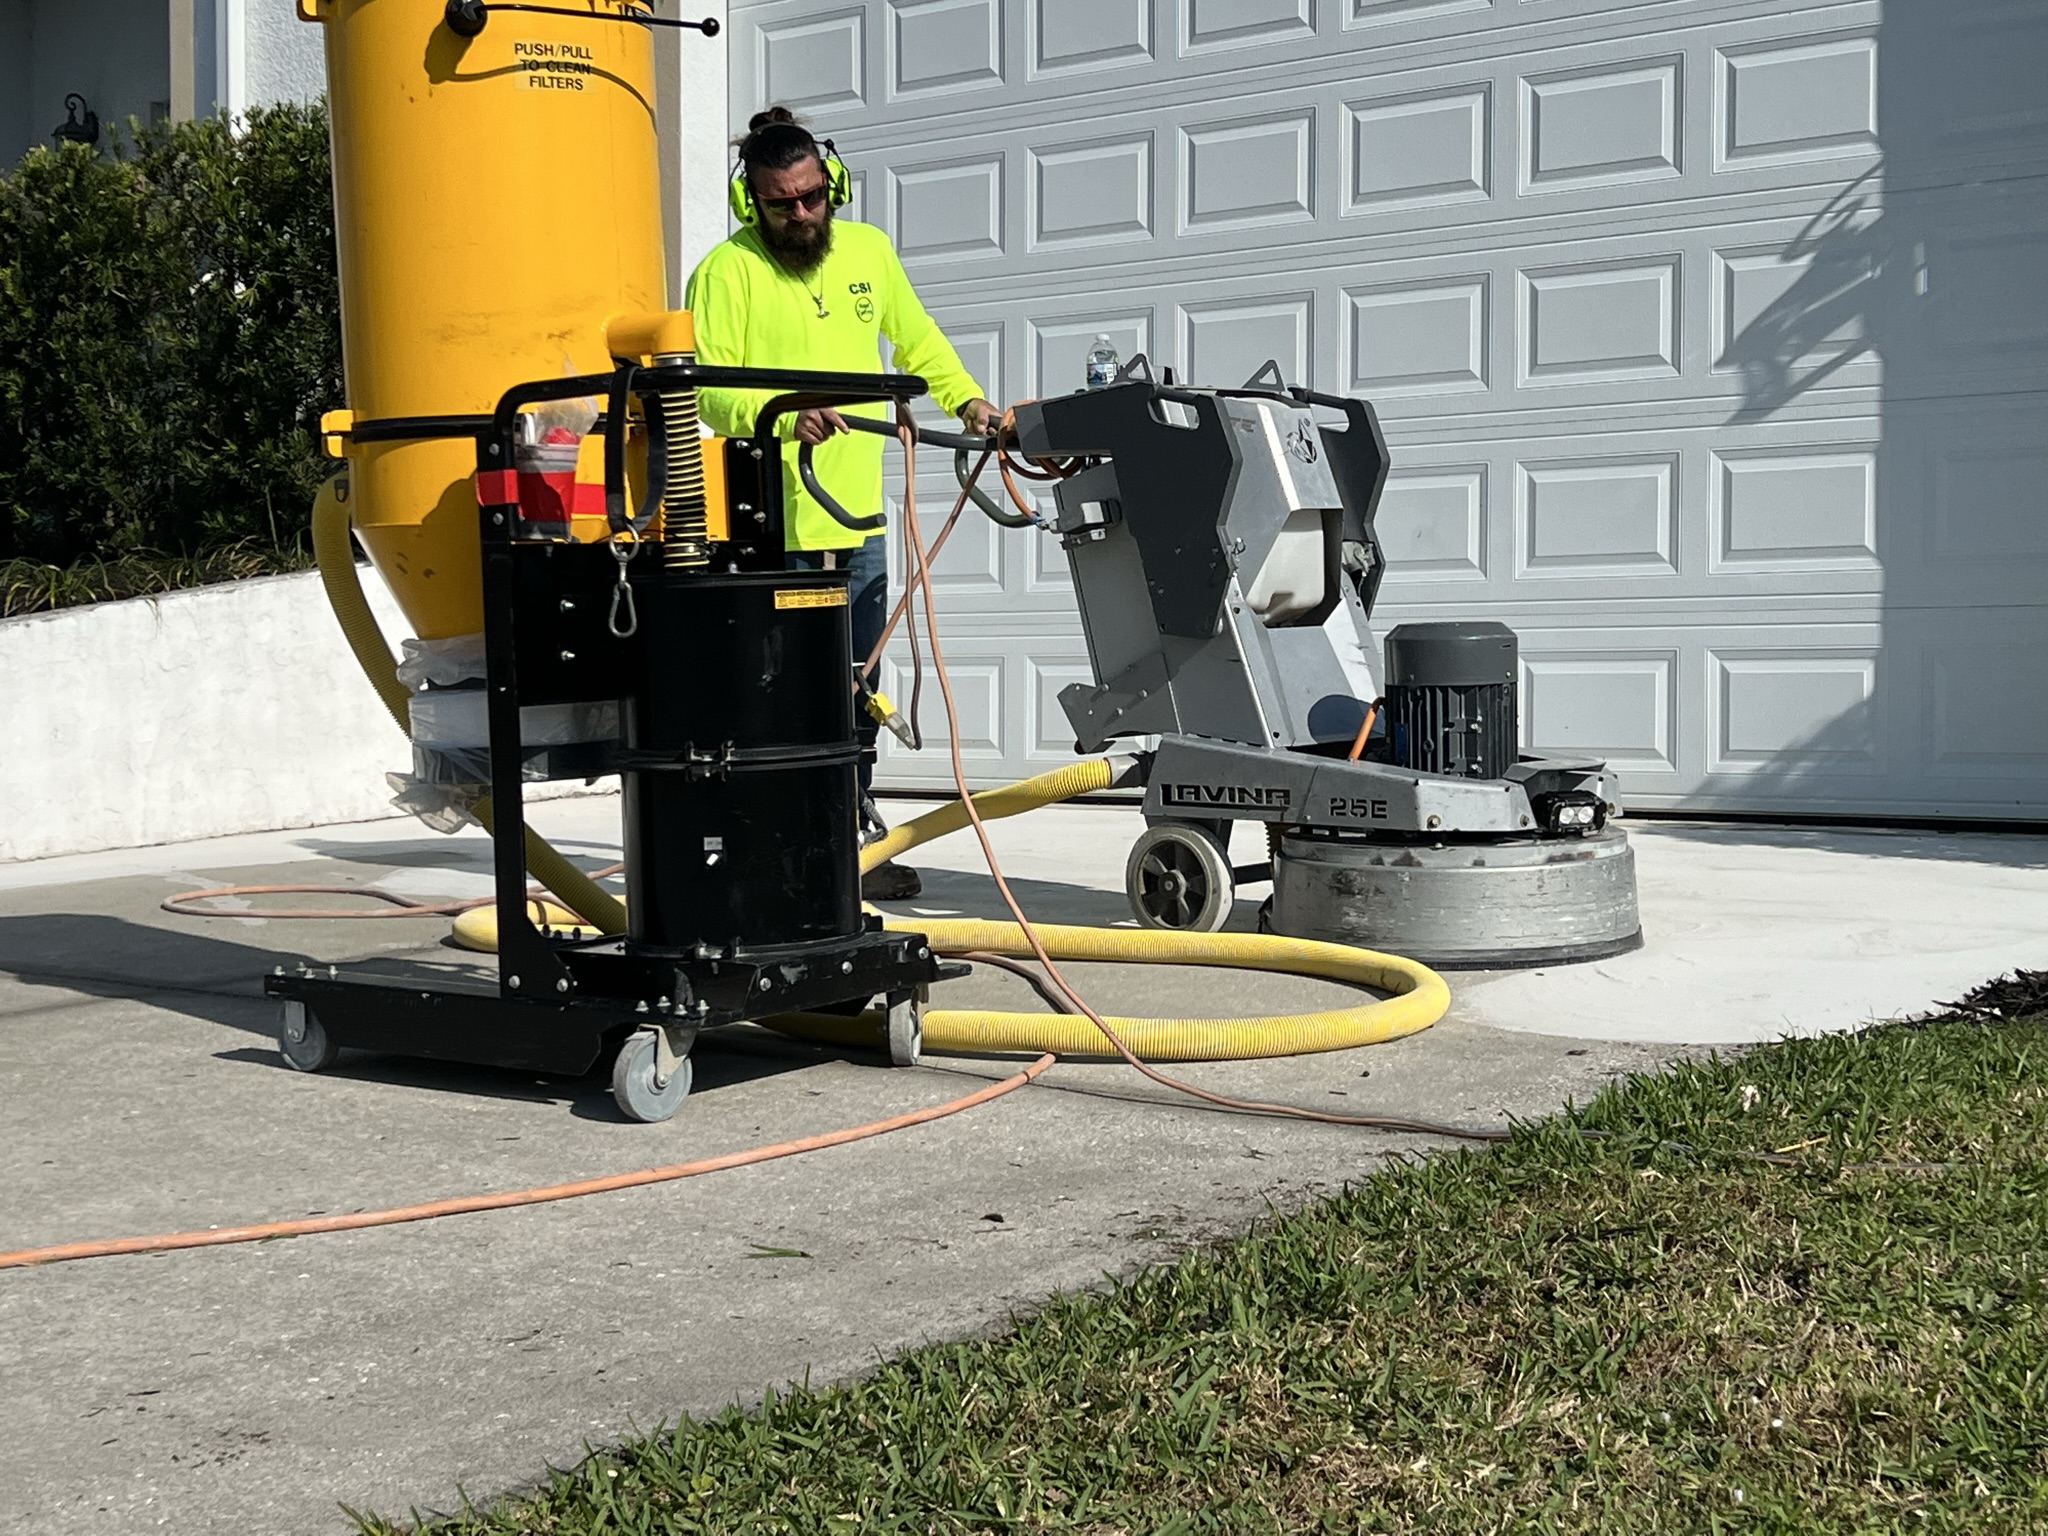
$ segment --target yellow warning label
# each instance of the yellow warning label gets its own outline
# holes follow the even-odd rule
[[[778,609],[816,608],[848,606],[847,588],[837,586],[825,588],[804,588],[778,589],[774,596],[774,606]]]

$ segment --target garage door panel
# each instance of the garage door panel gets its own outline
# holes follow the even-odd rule
[[[957,613],[966,619],[985,609],[1020,618],[1048,614],[1061,625],[1073,626],[1077,623],[1070,576],[1057,536],[1040,529],[1002,529],[969,505],[933,561],[933,586],[943,614]],[[928,479],[920,474],[919,526],[928,550],[934,544],[959,494],[952,476]],[[906,580],[907,542],[897,498],[890,496],[887,509],[891,518],[889,561],[892,592],[900,595]],[[999,479],[992,473],[986,475],[984,489],[1001,506],[1011,505]],[[1050,515],[1051,496],[1033,496],[1031,487],[1021,482],[1018,489]]]
[[[1567,580],[1599,583],[1605,590],[1630,577],[1658,580],[1678,576],[1678,455],[1664,452],[1637,453],[1601,457],[1525,460],[1517,464],[1514,575],[1520,580]]]
[[[1684,61],[1681,55],[1583,66],[1555,72],[1524,74],[1520,80],[1520,177],[1522,192],[1659,181],[1680,176],[1680,93]]]
[[[1908,404],[1888,412],[1880,475],[1880,546],[1891,602],[1901,609],[1934,610],[2039,604],[2048,589],[2048,412],[2048,395],[2033,394]]]
[[[1521,744],[1525,751],[1599,755],[1634,779],[1669,784],[1678,771],[1678,734],[1673,702],[1680,653],[1670,647],[1636,650],[1615,646],[1577,651],[1547,646],[1521,652]]]
[[[856,5],[821,11],[805,8],[781,8],[781,15],[759,17],[747,30],[755,101],[780,102],[802,111],[820,112],[865,106],[868,96],[867,38],[869,18],[866,6]]]
[[[1098,137],[1029,149],[1029,244],[1033,250],[1070,250],[1086,246],[1119,245],[1150,240],[1155,232],[1156,202],[1153,135],[1147,131]]]
[[[1389,581],[1398,580],[1401,590],[1444,583],[1458,584],[1464,589],[1487,580],[1491,558],[1487,495],[1489,468],[1486,464],[1449,463],[1440,465],[1397,464],[1391,471],[1377,512],[1376,525],[1390,571]],[[1459,601],[1461,593],[1445,593],[1446,601]]]
[[[1459,83],[1437,89],[1346,99],[1341,108],[1344,161],[1342,213],[1350,216],[1486,201],[1493,187],[1493,82]]]
[[[1878,700],[1879,647],[1857,647],[1781,646],[1761,636],[1734,643],[1706,646],[1708,775],[1798,772],[1808,777],[1882,777],[1887,767]]]
[[[1877,454],[1875,445],[1836,445],[1783,448],[1710,450],[1709,571],[1715,574],[1793,573],[1802,576],[1821,571],[1881,572],[1877,538]]]
[[[1184,379],[1237,383],[1250,379],[1268,360],[1277,362],[1285,379],[1299,381],[1313,377],[1315,294],[1301,293],[1258,299],[1232,298],[1176,305],[1179,340],[1173,354]]]
[[[2040,815],[2041,784],[2048,775],[2048,716],[2029,703],[2048,696],[2048,616],[2039,605],[2022,609],[1912,610],[1887,616],[1887,652],[1910,658],[1914,665],[1910,694],[1913,736],[1906,744],[1920,775],[1948,798],[1997,807],[1999,814]]]
[[[1177,131],[1179,166],[1176,229],[1185,237],[1312,221],[1317,214],[1316,163],[1318,116],[1315,106],[1286,105],[1278,110],[1182,122]]]
[[[1009,716],[1021,662],[965,642],[946,648],[949,678],[958,715],[960,748],[963,758],[983,762],[1004,760],[1013,752],[1016,733]],[[935,762],[944,762],[951,737],[944,704],[927,656],[917,717],[926,752],[920,755]],[[910,710],[915,682],[914,667],[908,656],[891,653],[882,662],[882,688],[903,711]]]
[[[1493,274],[1484,271],[1432,277],[1418,281],[1351,284],[1342,287],[1343,353],[1339,389],[1380,401],[1396,396],[1484,393],[1492,385],[1492,316]]]
[[[1070,620],[1060,616],[1051,626],[1005,623],[996,634],[959,616],[949,619],[941,633],[961,720],[961,755],[978,781],[998,782],[1073,758],[1073,734],[1057,704],[1057,692],[1071,681],[1091,679],[1085,646]],[[886,785],[943,790],[952,786],[945,711],[927,659],[920,720],[925,750],[912,753],[886,732],[878,743],[878,779]],[[894,643],[885,659],[883,686],[900,709],[908,711],[912,677],[908,648]]]
[[[1183,55],[1311,39],[1316,37],[1318,0],[1176,0],[1180,22],[1179,43]]]
[[[888,0],[886,40],[888,96],[892,102],[920,102],[1003,83],[1006,62],[1001,0]]]
[[[1000,257],[1006,249],[1009,227],[1006,190],[1009,173],[1007,155],[996,152],[949,156],[886,168],[888,230],[905,262],[921,269],[940,263],[955,263]]]
[[[1028,32],[1027,52],[1031,80],[1099,84],[1093,77],[1107,70],[1129,69],[1153,62],[1155,0],[1027,0]]]

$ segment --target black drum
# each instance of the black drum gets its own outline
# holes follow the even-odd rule
[[[849,938],[862,931],[858,865],[858,742],[855,734],[846,571],[718,574],[652,569],[634,576],[644,671],[628,708],[622,761],[630,943],[635,950],[698,957],[727,956]]]

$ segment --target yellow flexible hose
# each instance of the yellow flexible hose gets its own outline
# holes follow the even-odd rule
[[[1220,934],[1033,924],[1054,960],[1221,966],[1305,976],[1369,986],[1395,995],[1346,1007],[1298,1014],[1221,1018],[1106,1018],[1136,1054],[1149,1062],[1243,1060],[1325,1052],[1381,1043],[1419,1031],[1438,1020],[1449,1007],[1449,988],[1439,975],[1411,960],[1335,944],[1255,934]],[[975,1009],[932,1009],[923,1014],[924,1045],[931,1050],[975,1055],[1051,1051],[1063,1057],[1114,1059],[1116,1054],[1091,1020],[1078,1015]],[[942,953],[982,951],[1030,959],[1033,951],[1018,925],[1006,921],[888,919],[888,928],[920,932]],[[763,1021],[789,1033],[850,1043],[879,1044],[883,1022],[875,1014],[847,1020],[823,1015],[802,1015]]]
[[[327,598],[346,639],[364,673],[401,730],[410,738],[409,693],[397,676],[397,665],[357,578],[345,495],[346,475],[335,475],[316,494],[312,516],[312,533],[316,559]],[[526,864],[533,877],[600,932],[613,934],[626,932],[627,920],[623,903],[597,885],[528,826],[525,830]],[[494,826],[490,796],[486,793],[471,808],[471,813],[487,832]]]
[[[1449,1006],[1449,987],[1437,973],[1413,960],[1342,945],[1259,934],[1220,934],[1033,924],[1054,960],[1224,966],[1305,976],[1370,987],[1394,995],[1346,1007],[1299,1014],[1232,1018],[1108,1018],[1136,1054],[1149,1061],[1241,1060],[1315,1053],[1377,1044],[1419,1031],[1440,1019]],[[933,1051],[975,1055],[1051,1051],[1063,1056],[1109,1058],[1116,1053],[1091,1021],[1075,1015],[978,1009],[931,1009],[923,1015],[924,1046]],[[1110,787],[1120,770],[1114,759],[1096,758],[973,796],[983,820],[1009,816]],[[1017,924],[978,919],[887,918],[888,929],[922,933],[940,953],[989,952],[1027,958],[1034,952]],[[862,871],[968,824],[965,806],[956,799],[893,829],[861,852]],[[854,1018],[803,1013],[760,1021],[784,1033],[835,1043],[875,1047],[883,1041],[883,1018],[871,1012]],[[496,909],[481,906],[456,918],[453,937],[465,947],[492,952],[498,943]],[[573,914],[554,908],[547,920],[569,926]]]
[[[1110,758],[1092,758],[973,796],[975,808],[984,820],[999,819],[1111,787],[1118,773],[1118,764]],[[969,825],[965,804],[956,799],[896,827],[860,851],[860,869],[863,874],[904,852]]]
[[[1193,933],[1033,924],[1054,960],[1227,966],[1308,976],[1369,986],[1395,995],[1350,1007],[1302,1014],[1233,1018],[1108,1018],[1136,1055],[1151,1061],[1237,1060],[1304,1054],[1376,1044],[1420,1030],[1440,1019],[1449,1006],[1448,986],[1433,970],[1405,958],[1340,945],[1266,935]],[[924,1014],[924,1042],[929,1049],[967,1054],[1051,1050],[1063,1056],[1110,1057],[1116,1055],[1092,1021],[1073,1015],[944,1009]],[[1094,758],[973,796],[974,805],[984,822],[1110,788],[1121,768],[1113,758]],[[1027,958],[1034,953],[1019,926],[1006,922],[890,918],[888,928],[922,932],[941,953],[980,951]],[[861,852],[862,871],[969,824],[966,807],[957,799],[894,828]],[[775,1022],[788,1032],[853,1041],[879,1038],[880,1020],[807,1015]]]

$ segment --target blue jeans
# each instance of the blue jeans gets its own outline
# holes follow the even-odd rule
[[[852,652],[856,665],[867,656],[881,634],[887,611],[887,552],[885,536],[877,534],[854,548],[829,551],[787,551],[787,561],[790,569],[825,570],[829,553],[832,567],[851,572],[849,614],[852,639]],[[880,726],[864,708],[856,706],[857,733],[864,751],[873,752]],[[859,778],[861,791],[866,795],[872,783],[872,762],[862,761]],[[867,674],[870,686],[876,685],[879,667]]]

